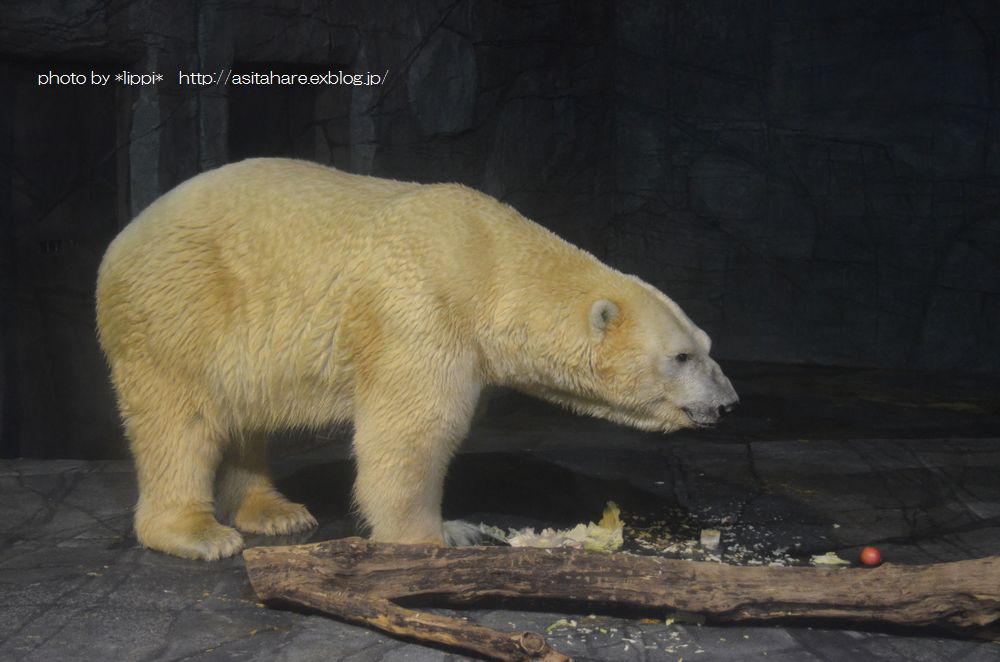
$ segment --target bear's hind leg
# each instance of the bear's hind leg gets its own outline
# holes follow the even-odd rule
[[[232,521],[238,530],[245,532],[272,535],[284,535],[304,531],[317,526],[317,522],[304,505],[289,502],[275,487],[270,476],[267,459],[267,437],[262,433],[252,433],[233,439],[223,456],[216,484],[216,505],[220,517]]]
[[[213,514],[213,484],[221,453],[221,442],[201,416],[161,412],[132,417],[126,426],[136,466],[139,489],[139,498],[135,514],[135,530],[140,543],[149,548],[186,558],[213,560],[234,555],[242,549],[244,540],[236,530],[218,523]]]

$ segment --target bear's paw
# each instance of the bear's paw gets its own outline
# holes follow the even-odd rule
[[[212,561],[235,555],[243,549],[244,541],[239,532],[232,528],[218,523],[212,515],[193,509],[185,512],[171,512],[137,518],[136,530],[140,543],[149,548],[184,558]]]
[[[443,536],[446,545],[452,547],[469,546],[473,546],[485,544],[495,544],[497,541],[485,533],[477,526],[461,520],[451,520],[443,522]]]
[[[269,535],[286,535],[301,532],[315,527],[319,524],[304,505],[290,502],[278,493],[263,493],[247,497],[241,505],[234,519],[235,526],[242,532]]]

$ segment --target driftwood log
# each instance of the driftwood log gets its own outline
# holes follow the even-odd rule
[[[570,659],[550,648],[539,633],[504,633],[456,619],[418,612],[395,603],[454,607],[492,600],[545,601],[584,608],[627,609],[653,613],[676,612],[698,613],[717,623],[750,620],[833,619],[862,624],[945,627],[973,636],[997,639],[1000,634],[1000,557],[916,566],[883,565],[873,569],[834,569],[807,567],[747,567],[629,555],[566,550],[496,547],[441,548],[434,546],[373,543],[358,537],[304,545],[252,548],[243,552],[250,580],[260,599],[318,610],[348,622],[363,624],[400,636],[457,648],[471,654],[502,660],[542,659],[550,661]]]

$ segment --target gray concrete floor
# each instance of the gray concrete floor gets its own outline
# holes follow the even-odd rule
[[[996,380],[932,378],[882,372],[746,364],[727,366],[744,404],[718,428],[661,437],[571,415],[510,393],[496,397],[453,466],[446,496],[446,515],[503,525],[566,525],[598,518],[607,499],[621,504],[627,522],[639,528],[653,522],[682,542],[708,526],[722,529],[722,560],[733,563],[806,563],[810,555],[832,551],[852,560],[862,545],[877,544],[888,562],[911,564],[964,559],[1000,553],[1000,385]],[[130,509],[135,499],[134,477],[129,462],[11,460],[0,463],[0,660],[449,660],[462,658],[318,616],[265,608],[255,600],[239,558],[213,563],[187,561],[140,549],[130,531]],[[578,660],[1000,660],[1000,645],[919,631],[855,630],[829,623],[731,626],[657,620],[517,611],[477,610],[461,612],[475,622],[502,629],[545,631],[562,617],[576,622],[549,630],[549,643]],[[320,446],[312,438],[288,437],[274,459],[280,484],[290,497],[307,503],[322,525],[306,539],[319,540],[358,533],[347,513],[351,474],[346,435],[334,434]],[[258,537],[248,544],[276,544],[275,539]]]

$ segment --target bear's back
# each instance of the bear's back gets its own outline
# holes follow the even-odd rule
[[[278,159],[252,159],[201,174],[168,192],[137,217],[111,244],[99,269],[97,307],[100,341],[113,367],[138,361],[200,375],[207,389],[241,400],[247,411],[278,392],[304,398],[290,386],[302,382],[342,386],[350,378],[352,342],[370,335],[372,323],[404,333],[446,319],[449,327],[473,334],[470,320],[481,320],[480,306],[487,304],[494,249],[494,224],[514,230],[532,225],[509,208],[487,196],[454,184],[424,185],[353,175],[310,163]]]

